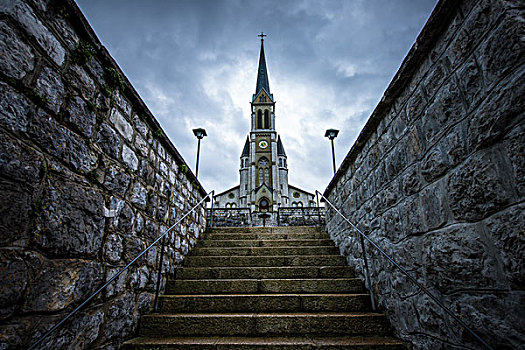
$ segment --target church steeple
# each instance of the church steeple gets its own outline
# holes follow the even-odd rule
[[[253,96],[252,101],[254,101],[257,96],[263,88],[267,95],[273,100],[273,96],[270,93],[269,83],[265,57],[264,48],[264,37],[266,36],[263,32],[258,36],[261,37],[261,45],[259,62],[256,87],[255,93]]]

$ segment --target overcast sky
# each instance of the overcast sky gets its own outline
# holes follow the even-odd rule
[[[274,1],[208,0],[156,0],[76,0],[100,39],[125,73],[190,167],[194,170],[197,144],[192,128],[204,127],[209,135],[201,143],[199,179],[207,191],[214,189],[219,192],[239,184],[239,158],[250,127],[250,101],[255,90],[260,41],[257,35],[262,31],[266,34],[265,49],[271,91],[276,101],[276,128],[282,139],[288,157],[289,183],[309,191],[324,190],[333,175],[330,144],[323,134],[327,128],[337,128],[341,131],[335,142],[337,166],[347,153],[412,45],[435,5],[436,0],[278,0]]]

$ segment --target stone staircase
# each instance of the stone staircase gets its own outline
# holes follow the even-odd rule
[[[326,234],[318,227],[279,227],[275,228],[216,228],[210,230],[177,272],[176,278],[167,282],[166,295],[162,296],[160,313],[142,316],[138,337],[124,344],[124,349],[222,349],[272,349],[408,349],[404,344],[391,336],[389,324],[383,314],[372,312],[362,282],[354,276],[352,271]]]

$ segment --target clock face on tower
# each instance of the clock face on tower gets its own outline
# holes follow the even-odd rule
[[[259,147],[262,149],[264,149],[268,147],[268,142],[263,140],[264,141],[260,141],[259,143]]]

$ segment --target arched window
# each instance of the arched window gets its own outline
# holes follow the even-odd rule
[[[231,204],[230,203],[226,203],[225,208],[230,208],[231,206]]]
[[[257,115],[257,129],[261,129],[263,128],[262,111],[260,110],[258,110]]]
[[[258,162],[258,180],[257,182],[259,186],[263,184],[263,183],[267,185],[269,187],[271,182],[270,177],[269,166],[269,162],[267,158],[263,157]]]
[[[236,208],[237,206],[237,204],[235,203],[231,203],[231,208]]]
[[[270,128],[269,115],[268,110],[265,110],[264,113],[264,127],[265,129],[269,129]]]
[[[258,184],[259,186],[262,185],[263,181],[263,169],[261,168],[259,168],[259,180]]]
[[[269,176],[269,170],[270,169],[266,168],[264,170],[264,183],[269,186],[270,185]]]
[[[303,207],[303,203],[302,202],[298,202],[297,205],[299,207]]]
[[[281,158],[279,158],[279,167],[283,167],[283,159]]]

